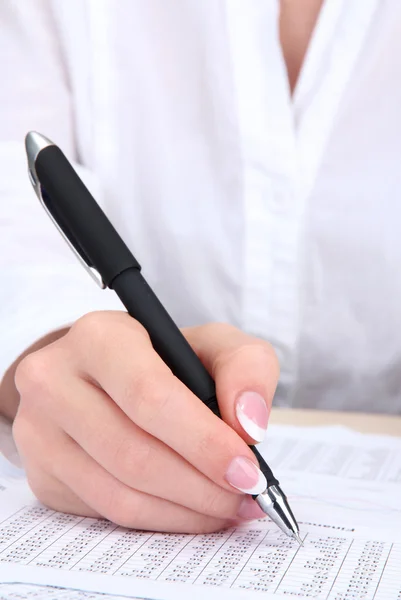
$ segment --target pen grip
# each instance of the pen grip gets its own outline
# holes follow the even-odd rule
[[[252,446],[251,449],[258,461],[260,469],[264,475],[266,479],[268,487],[272,485],[279,485],[279,481],[275,477],[272,471],[265,460],[255,446]]]

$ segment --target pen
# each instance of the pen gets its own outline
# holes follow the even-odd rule
[[[25,142],[30,180],[41,203],[59,231],[87,271],[101,288],[109,287],[115,291],[130,315],[142,324],[149,334],[154,349],[172,371],[216,416],[220,417],[214,381],[192,348],[173,321],[142,275],[140,265],[94,199],[60,149],[51,141],[37,132],[28,132]],[[302,544],[297,523],[285,495],[271,470],[255,447],[250,446],[267,481],[267,486],[264,492],[253,497],[264,512],[287,535]]]

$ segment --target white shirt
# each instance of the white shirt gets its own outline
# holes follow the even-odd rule
[[[273,343],[283,367],[275,404],[401,413],[401,1],[392,0],[326,0],[292,99],[278,38],[278,0],[21,0],[0,3],[0,72],[3,78],[0,99],[0,331],[0,374],[33,340],[89,311],[121,306],[111,293],[98,290],[59,237],[35,197],[26,175],[23,137],[32,128],[53,139],[72,160],[143,267],[143,273],[180,326],[224,320]]]

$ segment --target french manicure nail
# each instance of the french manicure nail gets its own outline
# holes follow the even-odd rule
[[[259,494],[265,491],[267,486],[266,478],[257,466],[249,459],[247,457],[239,456],[232,460],[226,472],[226,479],[228,483],[237,489],[245,493],[255,495]]]
[[[267,516],[266,515],[255,501],[251,496],[248,495],[243,498],[238,510],[237,515],[240,519],[247,519],[247,520],[263,518]]]
[[[236,401],[235,409],[237,418],[245,432],[253,439],[257,442],[262,442],[265,436],[268,422],[269,412],[264,399],[261,395],[255,392],[249,391],[241,394]]]

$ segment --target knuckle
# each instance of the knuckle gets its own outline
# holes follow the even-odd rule
[[[162,413],[168,410],[168,405],[175,392],[176,383],[171,374],[165,374],[157,370],[152,371],[146,370],[136,376],[135,379],[125,392],[126,400],[132,408],[134,419],[143,426],[147,426]]]
[[[216,485],[215,489],[204,495],[200,504],[200,512],[205,515],[211,516],[217,518],[226,518],[232,511],[229,505],[228,497],[233,495]]]
[[[47,390],[49,377],[49,373],[51,372],[50,357],[50,353],[43,351],[35,352],[25,357],[19,364],[16,370],[15,377],[15,384],[20,395],[38,392],[42,394]]]
[[[92,343],[94,341],[100,344],[104,343],[108,343],[116,330],[129,327],[130,331],[138,335],[149,337],[143,326],[137,321],[123,312],[113,311],[94,311],[81,316],[72,326],[67,335],[76,339],[77,343],[88,340]]]
[[[262,340],[255,339],[237,347],[234,349],[230,349],[220,355],[217,359],[218,366],[238,361],[239,363],[246,357],[247,363],[251,362],[256,365],[260,365],[262,369],[267,368],[270,373],[279,374],[279,362],[275,351],[272,345]]]
[[[101,311],[97,311],[88,313],[78,319],[72,326],[69,332],[69,336],[77,339],[78,342],[85,340],[95,341],[101,343],[107,337],[109,329],[108,328],[108,320],[106,317],[106,313]]]
[[[119,478],[125,483],[131,487],[142,487],[146,482],[149,476],[149,464],[152,459],[152,453],[150,444],[140,443],[131,438],[121,439],[117,446],[114,455],[115,472],[119,472]]]
[[[218,460],[220,455],[219,448],[218,439],[215,432],[210,431],[206,430],[200,437],[198,442],[197,455],[206,458],[206,461],[210,456],[210,460],[214,463]]]
[[[138,524],[139,510],[138,501],[134,494],[133,494],[122,485],[118,483],[111,484],[113,485],[108,486],[103,497],[103,504],[102,515],[113,523],[123,527],[134,527]]]
[[[120,316],[121,320],[121,324],[130,328],[131,333],[137,336],[138,340],[142,342],[146,341],[149,344],[151,344],[149,335],[147,331],[143,325],[138,321],[132,317],[124,313]]]
[[[253,344],[249,347],[249,351],[254,353],[256,359],[262,363],[268,364],[270,369],[277,366],[278,369],[278,359],[275,351],[272,345],[267,342],[263,341],[259,341]]]

